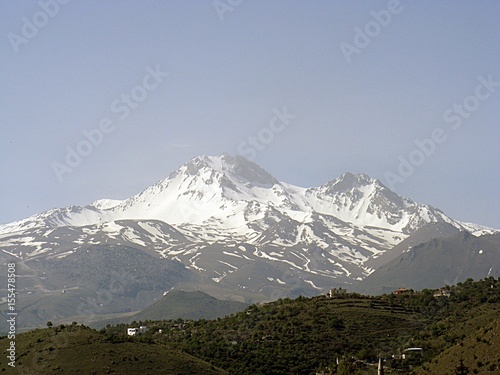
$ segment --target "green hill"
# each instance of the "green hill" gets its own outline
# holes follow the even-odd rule
[[[182,318],[195,320],[200,319],[215,319],[221,317],[227,316],[245,309],[249,305],[244,303],[235,301],[220,300],[200,291],[195,292],[171,291],[159,300],[142,311],[132,316],[130,320],[142,321],[149,320],[166,320]]]
[[[36,330],[16,335],[16,353],[17,359],[15,368],[8,367],[6,355],[0,356],[0,371],[7,374],[88,374],[176,374],[180,375],[189,374],[227,374],[226,372],[190,355],[160,344],[152,344],[131,339],[111,340],[101,333],[84,326],[71,325]],[[9,341],[5,338],[0,341],[0,347],[4,349],[9,348]]]
[[[309,374],[321,367],[333,364],[336,359],[348,354],[354,355],[365,360],[376,361],[378,351],[390,352],[397,351],[399,347],[410,340],[415,331],[425,328],[427,321],[423,315],[415,313],[413,309],[381,298],[377,299],[355,295],[346,295],[331,299],[325,297],[286,299],[266,304],[252,305],[246,310],[229,317],[215,320],[146,322],[151,329],[148,333],[155,342],[170,345],[205,360],[234,374]],[[125,330],[125,324],[105,329],[110,334],[119,334]]]
[[[470,279],[453,286],[445,286],[439,296],[435,290],[409,291],[396,295],[392,294],[373,297],[341,292],[330,297],[322,296],[310,298],[282,299],[269,303],[256,304],[225,318],[192,320],[179,319],[174,320],[144,321],[137,323],[148,327],[147,332],[137,337],[126,336],[127,324],[108,325],[99,332],[76,324],[22,333],[16,338],[17,366],[27,374],[74,373],[81,368],[80,373],[153,374],[217,374],[226,372],[239,375],[278,374],[377,374],[376,363],[379,356],[385,358],[386,373],[422,375],[426,374],[453,375],[461,360],[468,374],[500,374],[500,280],[490,277],[479,281]],[[422,348],[422,355],[401,357],[409,347]],[[207,299],[207,295],[181,294],[182,298]],[[10,371],[3,356],[0,360],[0,368]],[[3,338],[0,344],[8,349],[8,340]]]
[[[443,374],[442,370],[453,371],[455,364],[443,358],[440,368],[428,370],[436,360],[464,340],[487,328],[489,323],[497,317],[500,310],[500,281],[492,277],[476,282],[469,280],[447,288],[450,297],[434,297],[435,290],[411,291],[398,295],[393,294],[371,297],[354,294],[338,294],[331,298],[323,296],[311,298],[281,299],[272,303],[252,305],[244,311],[229,317],[215,320],[147,322],[152,339],[156,342],[168,344],[236,374],[309,374],[328,367],[334,374],[337,358],[352,361],[351,374],[376,374],[375,363],[379,355],[386,358],[385,365],[388,370],[405,369],[406,373],[420,369],[421,373]],[[409,347],[423,347],[423,358],[396,359]],[[481,348],[477,347],[477,358],[491,367],[496,358],[487,352],[480,354]],[[106,329],[110,334],[124,331],[125,325]],[[493,326],[490,333],[499,335],[498,326]],[[500,347],[493,346],[496,353],[500,353]]]
[[[417,374],[430,374],[451,375],[455,374],[455,368],[460,365],[461,359],[464,366],[468,368],[470,374],[500,374],[500,325],[499,310],[493,312],[482,314],[477,318],[467,323],[470,332],[466,336],[434,358],[434,359],[417,371]],[[475,324],[470,324],[474,321]]]

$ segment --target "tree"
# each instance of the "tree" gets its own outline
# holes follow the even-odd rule
[[[48,328],[51,328],[53,325],[54,324],[50,321],[49,320],[46,324]]]
[[[469,369],[464,365],[463,360],[464,359],[460,358],[459,365],[458,364],[455,368],[455,374],[458,375],[465,375],[469,374]]]
[[[352,359],[346,356],[344,356],[344,357],[339,364],[337,368],[337,374],[340,375],[351,375],[353,374],[355,369],[354,366]]]

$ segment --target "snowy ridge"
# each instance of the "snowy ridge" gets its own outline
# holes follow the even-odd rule
[[[102,199],[84,207],[74,206],[50,210],[20,221],[0,226],[0,245],[3,252],[25,260],[41,256],[67,256],[70,252],[89,244],[105,244],[122,245],[154,250],[161,256],[180,261],[193,270],[204,273],[219,284],[235,282],[234,278],[250,269],[265,269],[267,281],[278,287],[287,273],[300,272],[304,287],[315,289],[327,288],[335,279],[340,284],[362,279],[374,270],[364,264],[388,250],[428,223],[447,223],[459,229],[478,234],[493,233],[497,230],[453,220],[437,209],[399,196],[385,187],[381,182],[364,175],[345,174],[319,187],[303,188],[280,182],[256,164],[240,156],[223,155],[217,157],[201,156],[188,162],[165,178],[136,195],[124,200]],[[264,288],[256,281],[238,280],[236,284],[246,288]],[[280,273],[273,268],[268,268],[268,264],[275,264]]]
[[[355,175],[348,173],[320,187],[307,189],[279,182],[255,164],[239,156],[233,157],[224,155],[219,157],[198,157],[185,164],[167,178],[126,200],[99,200],[85,207],[72,206],[48,211],[17,222],[0,226],[0,233],[6,233],[43,226],[82,226],[117,220],[132,219],[156,219],[173,225],[192,224],[205,224],[209,221],[226,229],[246,227],[248,222],[264,219],[273,209],[284,215],[303,221],[313,212],[334,217],[344,222],[363,227],[369,226],[410,233],[425,223],[443,221],[458,227],[482,231],[492,230],[477,225],[461,223],[453,220],[440,211],[427,205],[417,204],[392,192],[378,181],[365,175]],[[252,231],[243,230],[242,235]]]
[[[98,209],[103,210],[112,208],[118,205],[122,202],[121,200],[105,199],[100,199],[90,204],[90,206],[92,206]]]

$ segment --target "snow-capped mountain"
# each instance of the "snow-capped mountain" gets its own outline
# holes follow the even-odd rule
[[[96,201],[84,207],[74,206],[50,210],[13,223],[0,226],[0,244],[3,254],[28,262],[41,257],[56,262],[94,245],[127,246],[154,253],[158,256],[182,262],[186,267],[203,275],[210,282],[235,290],[248,291],[269,297],[285,294],[294,288],[298,292],[319,292],[337,285],[345,285],[364,278],[373,271],[367,264],[405,239],[417,230],[430,223],[446,223],[458,229],[480,234],[496,232],[490,229],[453,220],[438,209],[403,198],[388,189],[379,181],[366,176],[347,173],[319,187],[303,188],[281,182],[254,163],[240,156],[223,155],[216,157],[197,157],[182,166],[167,177],[136,195],[122,201],[106,199]]]

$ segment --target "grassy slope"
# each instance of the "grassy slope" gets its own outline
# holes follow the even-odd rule
[[[228,317],[215,320],[147,322],[148,332],[139,338],[131,339],[125,335],[126,325],[108,326],[102,333],[83,327],[73,326],[32,331],[18,336],[17,341],[18,366],[27,373],[74,373],[79,367],[95,373],[120,373],[213,374],[222,373],[211,365],[223,368],[233,374],[310,374],[323,367],[332,365],[337,357],[354,355],[358,359],[375,359],[379,353],[387,358],[410,346],[424,347],[424,366],[416,370],[418,374],[452,374],[461,356],[471,373],[500,374],[500,279],[489,278],[478,282],[468,281],[449,288],[453,292],[450,298],[434,298],[431,290],[397,296],[366,297],[350,294],[331,299],[324,297],[284,299],[268,304],[253,305],[244,311]],[[374,368],[366,367],[357,374],[373,374]],[[6,357],[1,357],[0,369],[6,368]],[[3,339],[0,347],[8,347],[7,340]],[[200,360],[183,353],[189,353]]]
[[[280,300],[271,304],[255,305],[243,312],[231,317],[214,321],[187,322],[182,329],[166,325],[162,326],[163,334],[156,337],[161,342],[168,342],[185,351],[237,374],[292,373],[311,373],[322,366],[331,365],[337,356],[352,355],[361,359],[373,359],[380,353],[387,358],[407,347],[423,347],[426,369],[439,356],[469,337],[476,339],[477,333],[500,315],[500,280],[489,278],[478,282],[470,280],[450,288],[454,294],[449,298],[434,298],[432,290],[425,290],[419,293],[396,296],[392,295],[372,298],[353,295],[348,295],[333,299],[318,297],[310,299]],[[471,341],[470,346],[478,351],[478,361],[491,367],[496,357]],[[438,370],[425,370],[421,373],[443,374],[447,371],[454,371],[455,364],[449,359],[443,359]],[[491,334],[500,334],[494,326]]]
[[[3,354],[0,359],[0,370],[5,373],[22,374],[70,374],[75,373],[92,374],[220,374],[227,373],[201,360],[164,345],[156,344],[151,344],[135,341],[128,341],[117,343],[106,342],[103,334],[89,328],[80,326],[67,326],[67,328],[54,327],[50,329],[40,329],[17,335],[16,340],[17,360],[15,370],[7,365],[6,358]],[[8,348],[8,340],[3,338],[0,342],[0,348]]]
[[[310,299],[282,300],[274,303],[251,307],[246,311],[224,319],[186,323],[182,330],[160,324],[164,334],[156,336],[156,340],[174,345],[180,349],[210,362],[235,374],[297,373],[306,374],[313,372],[321,366],[332,364],[338,356],[349,353],[370,356],[375,360],[378,350],[395,351],[409,340],[414,332],[424,326],[424,319],[410,309],[380,299],[376,300],[353,296],[349,298],[329,299],[318,297]]]
[[[459,364],[461,358],[463,359],[463,363],[469,370],[471,374],[500,374],[500,315],[498,309],[491,310],[485,309],[481,311],[474,311],[477,315],[462,323],[451,326],[449,334],[453,334],[466,335],[458,340],[458,342],[437,356],[416,373],[419,374],[430,374],[451,375],[455,374],[455,369]]]

